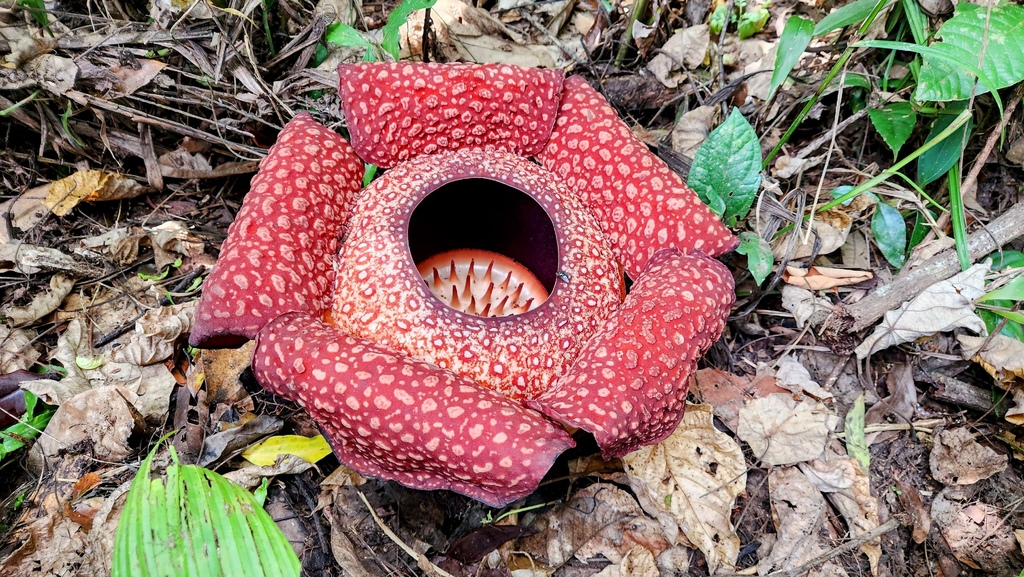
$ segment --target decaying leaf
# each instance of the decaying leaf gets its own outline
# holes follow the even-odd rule
[[[111,359],[116,362],[127,363],[139,366],[146,366],[168,359],[174,352],[175,343],[183,336],[191,331],[197,301],[193,300],[184,303],[166,306],[148,311],[136,322],[134,332],[127,336],[126,340],[112,351]]]
[[[977,442],[973,433],[966,427],[952,429],[945,429],[937,433],[930,457],[930,465],[933,478],[938,482],[948,485],[970,485],[999,473],[1008,466],[1008,456],[999,453]]]
[[[137,427],[133,406],[139,399],[132,391],[116,386],[102,386],[84,391],[61,404],[37,442],[44,455],[54,456],[63,448],[68,448],[84,441],[90,441],[93,456],[98,459],[119,463],[133,453],[128,441]]]
[[[125,94],[132,94],[146,85],[155,78],[166,65],[165,63],[150,59],[134,59],[131,66],[116,65],[110,68],[110,72],[114,74],[118,80],[115,86],[117,90]]]
[[[691,26],[674,33],[647,65],[647,69],[668,88],[676,88],[680,82],[671,74],[684,66],[691,70],[701,65],[704,61],[710,39],[710,28],[707,23],[695,26]]]
[[[159,271],[173,263],[181,256],[193,257],[203,253],[204,243],[189,232],[185,223],[178,221],[169,221],[146,230],[154,250],[155,267]]]
[[[821,494],[797,467],[781,467],[771,470],[768,477],[772,516],[776,531],[776,540],[769,553],[761,558],[757,566],[758,574],[763,575],[776,570],[794,569],[818,557],[827,550],[822,533],[827,526],[826,513],[828,505]],[[824,566],[815,570],[832,575],[845,575],[841,568],[835,567],[841,574]]]
[[[26,326],[49,314],[58,308],[71,291],[75,283],[74,279],[59,273],[51,277],[49,290],[36,294],[29,304],[21,306],[10,306],[5,308],[3,312],[12,328]]]
[[[716,429],[713,423],[713,412],[711,406],[688,404],[680,427],[661,443],[640,449],[623,457],[622,461],[631,486],[646,510],[657,517],[668,531],[676,527],[705,554],[710,572],[714,574],[721,567],[734,567],[739,553],[739,539],[731,522],[731,511],[737,497],[746,489],[746,466],[740,446],[729,436]]]
[[[841,455],[829,449],[822,457],[799,465],[800,469],[817,489],[823,492],[844,518],[849,529],[851,536],[855,538],[876,528],[879,524],[878,504],[875,497],[871,494],[869,476],[852,457]],[[874,539],[861,545],[860,550],[868,559],[871,567],[872,575],[878,575],[878,564],[881,557],[880,539]]]
[[[873,278],[873,273],[866,271],[852,270],[813,266],[807,269],[793,266],[787,266],[782,278],[786,283],[809,290],[825,290],[843,286],[855,285]]]
[[[19,370],[29,370],[41,355],[33,346],[32,342],[35,336],[34,331],[22,329],[13,329],[0,324],[0,374],[7,374]]]
[[[808,321],[813,326],[817,326],[829,315],[833,307],[831,302],[827,298],[819,297],[809,290],[791,284],[787,284],[782,287],[782,307],[793,314],[798,328],[802,329]]]
[[[796,359],[794,355],[786,355],[777,360],[776,382],[778,386],[791,392],[812,397],[818,400],[832,399],[833,395],[820,386],[811,376],[807,368]]]
[[[657,577],[661,574],[654,556],[650,551],[641,546],[636,546],[626,553],[620,563],[607,566],[593,577]]]
[[[756,458],[769,465],[784,465],[798,463],[817,458],[821,455],[829,436],[838,424],[839,418],[829,411],[820,403],[808,400],[796,401],[790,394],[775,394],[749,401],[741,410],[737,436],[749,444]]]
[[[116,264],[121,266],[133,264],[138,260],[139,248],[139,242],[144,236],[139,229],[134,228],[114,228],[103,234],[83,239],[79,243],[74,253],[88,257],[94,257],[101,255],[109,258]]]
[[[990,337],[975,337],[967,335],[958,335],[958,340],[962,345],[965,358],[970,358],[977,363],[996,380],[1003,383],[1008,383],[1018,379],[1024,380],[1024,343],[1016,339],[1001,334],[997,334]]]
[[[646,516],[637,501],[626,491],[613,484],[597,483],[577,491],[569,500],[538,519],[533,526],[539,533],[517,540],[516,550],[528,553],[538,568],[557,568],[575,557],[583,562],[601,555],[617,564],[634,547],[639,545],[657,554],[669,548],[671,544],[655,521]]]
[[[1015,561],[1014,556],[1017,546],[1012,528],[1006,523],[1005,512],[989,504],[972,498],[963,488],[953,486],[944,488],[932,501],[931,516],[957,559],[965,565],[992,575],[1019,575],[1020,567]]]
[[[986,332],[984,321],[973,311],[973,301],[984,294],[984,278],[989,268],[987,264],[977,264],[949,279],[931,285],[915,298],[896,309],[887,313],[871,335],[856,348],[855,353],[860,360],[873,353],[897,344],[909,342],[921,337],[962,328],[981,334]]]
[[[97,170],[85,170],[51,183],[44,203],[56,216],[65,216],[80,202],[104,201],[133,198],[150,190],[124,175]]]
[[[865,424],[876,424],[886,422],[889,417],[895,418],[897,422],[909,422],[914,415],[918,401],[918,396],[915,382],[913,376],[913,369],[910,363],[897,363],[886,375],[886,384],[889,395],[873,405],[865,415]],[[869,447],[874,442],[883,442],[897,436],[899,432],[893,431],[883,431],[866,434],[866,441]]]
[[[806,227],[791,232],[774,245],[773,254],[777,260],[781,260],[786,257],[793,261],[809,257],[813,254],[824,255],[839,249],[845,243],[853,223],[853,218],[841,210],[830,210],[815,215],[812,221],[813,233],[806,237]],[[793,253],[788,254],[791,242]],[[797,235],[794,240],[791,235]],[[816,245],[820,239],[820,246]]]
[[[264,478],[270,478],[282,475],[289,475],[300,474],[311,468],[314,464],[299,456],[290,454],[280,454],[280,458],[270,464],[262,466],[256,465],[246,466],[224,473],[225,478],[241,486],[251,490],[256,488]]]
[[[700,106],[683,114],[676,122],[671,133],[672,146],[673,150],[689,158],[693,158],[701,144],[706,140],[712,129],[718,112],[717,106]]]
[[[714,413],[730,431],[737,431],[740,410],[748,399],[761,397],[775,393],[785,393],[785,389],[778,387],[770,370],[760,371],[752,380],[713,368],[699,370],[692,381],[690,389],[700,402],[711,405],[714,409]]]
[[[64,273],[81,278],[92,278],[104,275],[104,269],[80,261],[56,249],[37,246],[22,242],[11,242],[4,244],[0,244],[0,271],[12,271],[28,275],[44,272]]]

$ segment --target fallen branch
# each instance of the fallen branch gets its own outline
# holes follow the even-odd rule
[[[952,276],[961,271],[955,250],[949,249],[938,254],[920,266],[900,274],[891,284],[878,287],[863,299],[851,305],[839,305],[824,322],[821,329],[822,339],[838,354],[849,354],[855,345],[853,334],[871,326],[887,312],[918,295],[922,289]],[[968,237],[968,249],[972,262],[996,250],[1024,234],[1024,203],[1017,203],[1002,215]]]

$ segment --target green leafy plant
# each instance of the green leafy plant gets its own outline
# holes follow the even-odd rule
[[[112,568],[113,577],[261,576],[266,577],[299,576],[301,564],[290,544],[254,495],[215,472],[193,465],[181,465],[174,447],[169,447],[171,462],[162,476],[153,475],[152,466],[156,449],[144,460],[132,484],[115,535]]]
[[[869,471],[870,463],[870,453],[866,442],[865,425],[865,402],[864,395],[860,394],[846,415],[844,428],[846,445],[848,455],[856,460],[865,473]]]
[[[332,45],[362,48],[366,49],[363,60],[367,62],[379,61],[385,53],[394,60],[398,60],[400,51],[399,41],[401,27],[407,23],[409,17],[413,12],[430,8],[434,6],[437,0],[403,0],[391,13],[386,24],[382,29],[382,39],[379,44],[374,40],[346,23],[335,23],[328,26],[325,32],[325,42]]]
[[[798,16],[788,18],[778,45],[775,63],[770,86],[770,95],[774,93],[782,84],[798,62],[801,56],[813,37],[814,26],[813,22]]]
[[[727,23],[735,24],[739,38],[744,39],[754,35],[763,29],[769,17],[769,11],[770,1],[755,7],[753,4],[749,5],[747,0],[735,0],[733,4],[734,9],[731,14],[727,13],[727,4],[719,4],[709,17],[709,26],[712,33],[717,35],[726,29]]]
[[[42,402],[31,392],[25,391],[24,396],[26,409],[25,413],[18,422],[0,431],[0,462],[12,453],[22,448],[39,436],[57,409]]]

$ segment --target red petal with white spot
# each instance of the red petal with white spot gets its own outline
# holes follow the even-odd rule
[[[528,405],[555,419],[593,433],[605,457],[618,457],[645,445],[659,442],[674,430],[682,418],[689,378],[699,358],[720,337],[729,310],[734,300],[734,280],[724,265],[703,255],[686,255],[673,248],[655,253],[622,304],[587,343],[572,369],[560,378],[553,389]]]
[[[205,283],[190,341],[193,345],[207,347],[228,346],[253,338],[260,329],[278,315],[292,311],[322,312],[328,307],[334,274],[332,264],[338,249],[338,239],[349,217],[354,198],[361,186],[363,165],[347,142],[337,134],[322,126],[304,112],[288,123],[262,163],[239,213],[230,227],[216,266]]]
[[[340,80],[339,90],[353,146],[359,155],[368,162],[387,167],[422,154],[434,154],[462,148],[506,151],[523,156],[536,156],[548,140],[555,118],[564,77],[560,71],[525,68],[508,65],[379,63],[358,64],[342,64],[338,69]]]
[[[630,277],[635,279],[651,256],[661,249],[674,247],[686,252],[698,250],[715,257],[728,252],[738,244],[738,240],[663,161],[649,151],[646,147],[619,118],[608,102],[581,77],[573,76],[566,80],[556,123],[549,142],[538,156],[544,166],[561,177],[597,215],[616,253]]]
[[[498,507],[532,493],[559,453],[574,445],[567,433],[539,414],[450,372],[393,352],[364,339],[344,335],[307,314],[295,313],[276,318],[259,333],[253,360],[254,375],[267,390],[299,402],[321,426],[340,460],[362,474],[392,480],[417,489],[449,489]]]

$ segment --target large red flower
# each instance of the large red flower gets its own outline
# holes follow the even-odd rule
[[[297,401],[320,423],[341,461],[361,472],[423,489],[451,489],[498,506],[531,493],[559,453],[574,444],[561,423],[592,432],[606,456],[619,456],[669,435],[682,417],[688,378],[701,354],[719,337],[733,299],[733,277],[714,257],[735,248],[736,239],[681,180],[634,136],[604,99],[580,77],[563,78],[561,72],[493,65],[393,63],[340,66],[340,93],[353,146],[303,113],[288,124],[260,168],[204,290],[191,342],[201,346],[225,346],[256,337],[253,370],[264,388]],[[362,191],[363,161],[390,169]],[[625,297],[623,270],[635,283]]]

